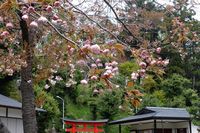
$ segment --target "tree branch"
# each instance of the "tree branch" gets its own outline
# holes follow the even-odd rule
[[[79,13],[83,15],[89,20],[94,23],[99,27],[114,37],[118,42],[127,47],[128,50],[131,50],[130,46],[124,42],[120,40],[117,36],[112,33],[112,32],[105,28],[100,24],[91,18],[85,13],[81,10],[73,5],[73,4],[68,1],[68,2],[72,7],[78,11],[79,11]],[[62,8],[64,8],[63,5]]]
[[[82,52],[83,52],[80,46],[79,45],[79,44],[67,37],[58,30],[50,21],[47,21],[48,25],[50,26],[63,38],[74,45],[77,46],[78,49]],[[90,59],[98,66],[96,63],[96,62],[90,55],[86,54],[86,56]],[[41,15],[35,11],[34,13],[41,17]]]
[[[103,1],[107,4],[114,14],[116,18],[116,20],[120,22],[128,33],[133,37],[139,42],[140,42],[141,44],[142,40],[138,38],[134,35],[133,34],[128,28],[125,24],[118,16],[115,10],[114,9],[107,0],[105,0]]]

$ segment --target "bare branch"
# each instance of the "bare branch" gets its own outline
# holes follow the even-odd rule
[[[133,37],[139,42],[140,42],[141,44],[142,40],[138,38],[134,35],[133,34],[125,24],[118,16],[115,10],[114,9],[107,0],[105,0],[103,1],[107,4],[114,14],[116,18],[116,20],[120,22],[128,33]]]
[[[172,16],[176,16],[174,14],[163,5],[158,2],[154,0],[153,2],[156,3],[156,4],[161,6],[166,9],[166,11],[172,15]]]
[[[78,13],[81,13],[83,15],[89,20],[94,23],[99,27],[114,37],[118,42],[127,47],[127,49],[131,50],[130,46],[124,42],[119,39],[119,38],[106,28],[104,27],[100,24],[91,18],[85,13],[81,10],[73,5],[73,4],[68,1],[68,2],[72,7],[78,11],[80,12]]]

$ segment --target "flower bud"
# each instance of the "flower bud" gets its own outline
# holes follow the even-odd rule
[[[34,7],[30,6],[29,5],[28,12],[31,13],[35,11]]]
[[[144,62],[140,62],[139,65],[141,68],[146,68],[147,64]]]
[[[55,1],[54,4],[55,7],[59,7],[60,6],[60,2],[59,1]]]
[[[5,37],[9,35],[9,32],[7,31],[3,31],[0,36],[3,37]]]
[[[14,27],[12,23],[10,23],[10,22],[6,24],[6,28],[11,29]]]
[[[80,83],[83,84],[88,84],[88,81],[84,79],[85,80],[81,80]]]
[[[156,49],[156,53],[159,54],[161,52],[161,48],[159,47]]]
[[[27,14],[26,14],[22,16],[22,18],[24,21],[28,21],[29,17]]]
[[[50,7],[49,4],[46,8],[46,10],[48,13],[52,12],[53,9],[51,5]]]
[[[97,80],[98,79],[97,76],[93,76],[92,75],[91,80]]]
[[[100,54],[100,50],[101,50],[99,46],[96,44],[94,46],[93,44],[90,48],[91,52],[93,52],[95,54]]]
[[[30,24],[31,27],[36,28],[38,27],[38,23],[34,21],[33,20]]]
[[[40,23],[44,23],[48,21],[46,17],[42,16],[38,19],[39,24]]]

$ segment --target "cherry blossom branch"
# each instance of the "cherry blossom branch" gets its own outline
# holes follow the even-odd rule
[[[125,24],[118,16],[115,10],[114,9],[107,0],[105,0],[103,1],[107,4],[114,14],[116,18],[116,20],[120,22],[128,33],[133,37],[139,42],[142,43],[142,40],[136,37],[129,29]]]
[[[83,52],[80,46],[79,45],[79,44],[72,40],[67,37],[58,30],[51,22],[47,20],[48,25],[50,25],[60,36],[69,42],[75,45],[75,47],[76,45],[78,49]],[[90,55],[86,54],[87,57],[90,58],[97,66],[96,62]],[[34,13],[41,17],[41,15],[35,11]]]
[[[110,31],[102,26],[102,25],[97,22],[91,18],[85,13],[81,10],[73,5],[73,4],[68,1],[68,2],[72,7],[78,11],[80,12],[77,12],[83,15],[89,20],[94,23],[99,27],[111,35],[120,43],[127,47],[127,49],[131,50],[130,46],[122,41],[115,35]],[[63,6],[61,7],[65,9]]]
[[[167,13],[168,12],[173,16],[175,16],[173,13],[162,4],[161,4],[158,2],[154,0],[153,2],[156,4],[162,6],[165,10],[166,8]]]

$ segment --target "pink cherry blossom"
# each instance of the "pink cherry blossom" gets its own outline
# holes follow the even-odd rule
[[[25,6],[23,6],[21,10],[23,14],[24,13],[27,13],[27,9],[29,9]]]
[[[158,65],[162,65],[162,61],[159,60],[155,63]]]
[[[106,66],[110,66],[110,63],[106,62],[105,65]]]
[[[55,1],[54,4],[55,7],[59,7],[60,6],[60,2],[59,1]]]
[[[96,63],[100,63],[101,61],[102,60],[98,59],[97,58]]]
[[[86,40],[85,42],[84,40],[84,45],[90,45],[91,43],[91,41],[90,40]]]
[[[105,69],[108,70],[112,70],[114,68],[111,66],[106,66]]]
[[[91,80],[97,80],[98,79],[97,76],[95,76],[95,75],[91,77]]]
[[[28,12],[31,13],[35,11],[34,7],[30,6],[28,8]]]
[[[145,67],[146,69],[147,64],[145,62],[141,62],[140,61],[139,66],[144,69]]]
[[[0,23],[4,22],[3,21],[3,17],[0,16]]]
[[[52,85],[55,85],[56,83],[56,81],[51,79],[49,80]]]
[[[118,62],[114,61],[110,64],[113,66],[117,66],[118,64]]]
[[[100,92],[96,89],[94,89],[93,92],[93,94],[98,94]]]
[[[5,72],[9,75],[7,76],[12,76],[14,72],[13,69],[6,69]]]
[[[54,20],[58,20],[59,18],[55,13],[52,18]]]
[[[11,29],[14,27],[12,23],[10,23],[10,22],[6,24],[6,28]]]
[[[150,65],[152,65],[156,64],[156,60],[152,60],[150,63]]]
[[[80,83],[83,84],[88,84],[88,81],[84,79],[85,80],[81,80]]]
[[[46,17],[42,16],[38,19],[38,22],[43,23],[47,22],[48,21]]]
[[[90,44],[86,44],[81,48],[84,49],[89,49],[90,48]]]
[[[158,53],[158,55],[161,51],[161,48],[159,47],[157,48],[156,49],[156,53]]]
[[[9,32],[8,31],[4,31],[1,33],[1,37],[5,37],[9,35]]]
[[[80,66],[85,66],[86,64],[87,63],[83,60],[79,60],[75,63]]]
[[[139,76],[143,78],[145,76],[146,70],[145,69],[141,69],[140,71],[139,69]]]
[[[50,87],[47,83],[44,87],[46,89],[48,89]]]
[[[27,14],[24,14],[22,17],[22,18],[24,21],[28,21],[29,17]]]
[[[103,67],[103,64],[101,63],[96,64],[99,66],[97,67]]]
[[[58,22],[56,23],[60,23],[60,24],[64,22],[62,21],[64,20],[60,19],[55,20]]]
[[[146,61],[148,64],[152,62],[150,61],[153,60],[149,57],[150,58],[146,58]]]
[[[108,49],[107,49],[103,50],[104,55],[105,54],[107,54],[111,51]]]
[[[167,59],[163,61],[163,65],[166,66],[169,64],[169,59]]]
[[[46,10],[48,13],[52,12],[53,9],[52,6],[48,5],[46,8]]]
[[[142,50],[141,54],[140,52],[140,57],[143,59],[145,59],[149,57],[149,55],[147,51],[148,50]]]
[[[58,76],[57,76],[54,78],[58,81],[62,81],[64,79],[62,77]]]
[[[133,80],[137,80],[137,79],[139,75],[138,73],[133,72],[131,75],[131,79]]]
[[[112,71],[110,70],[106,70],[103,75],[106,76],[112,75]]]
[[[36,28],[38,27],[38,23],[34,21],[33,20],[30,24],[31,27]]]
[[[118,71],[118,67],[116,67],[112,69],[113,74],[114,73],[117,73]]]
[[[94,64],[91,64],[92,69],[93,68],[97,68],[97,65],[93,63]]]
[[[90,48],[91,52],[93,52],[95,54],[100,54],[101,47],[100,49],[99,45],[95,44],[96,45],[92,45]]]

